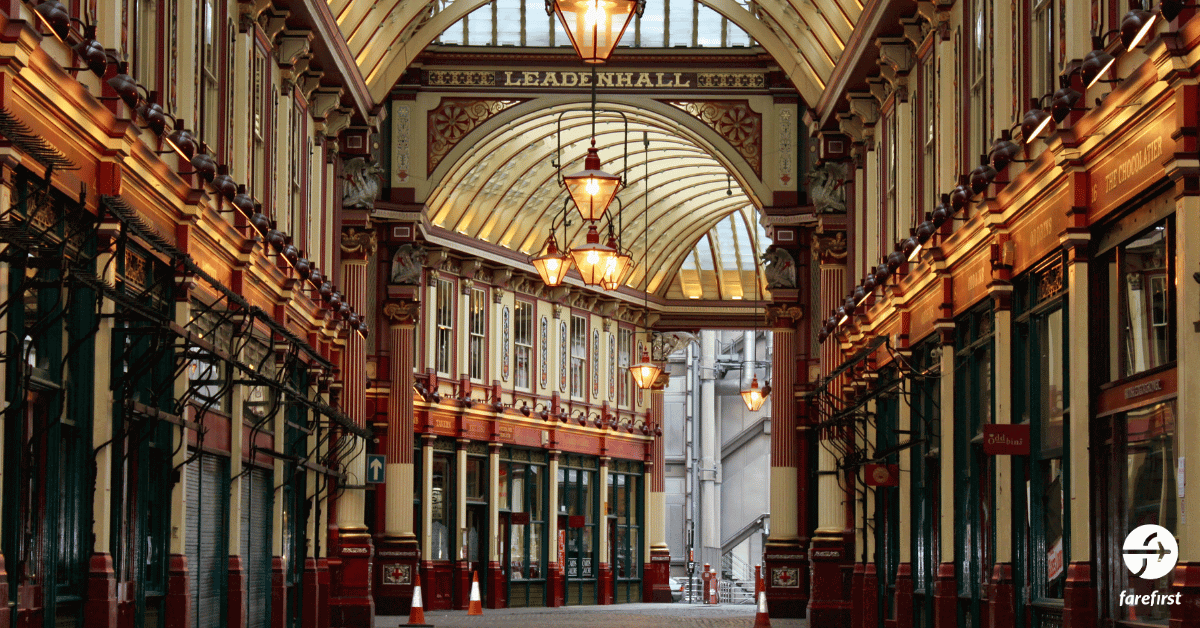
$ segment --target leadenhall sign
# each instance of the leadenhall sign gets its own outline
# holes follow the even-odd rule
[[[433,87],[481,87],[554,89],[591,88],[593,76],[590,71],[501,71],[477,70],[431,70],[423,73],[423,84]],[[595,74],[596,87],[637,90],[646,89],[764,89],[766,85],[765,74],[752,72],[632,72],[602,71]]]

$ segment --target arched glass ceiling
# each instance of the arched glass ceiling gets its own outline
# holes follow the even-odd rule
[[[695,0],[657,0],[647,3],[644,16],[635,19],[621,41],[622,47],[660,48],[677,47],[748,47],[755,44],[746,32],[709,7]],[[477,46],[510,46],[537,47],[570,46],[569,41],[556,17],[546,14],[543,1],[523,0],[493,0],[468,14],[441,34],[435,43]],[[749,9],[749,0],[737,0],[743,7]],[[441,9],[450,0],[439,0],[437,7]]]
[[[757,225],[756,203],[735,180],[730,181],[728,166],[714,157],[713,147],[660,113],[608,102],[597,116],[595,138],[604,171],[624,175],[628,186],[618,193],[621,209],[616,219],[622,247],[633,256],[636,266],[625,285],[637,291],[647,284],[650,292],[669,299],[763,299],[761,271],[756,281],[751,225]],[[583,158],[592,138],[590,112],[577,104],[559,105],[524,114],[497,125],[483,137],[469,142],[449,154],[438,184],[426,203],[431,224],[527,255],[538,255],[553,225],[560,245],[582,245],[587,229],[572,206],[567,213],[568,226],[560,226],[566,193],[557,180],[556,153],[561,142],[562,173],[570,173],[582,169]],[[630,123],[627,137],[622,119],[614,110],[622,111]],[[768,241],[760,229],[756,242],[761,249]],[[560,136],[557,121],[562,113]],[[643,146],[643,133],[650,147]]]

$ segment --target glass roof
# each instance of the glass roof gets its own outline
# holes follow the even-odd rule
[[[676,47],[728,48],[753,46],[754,42],[745,31],[712,9],[696,0],[649,0],[642,17],[635,19],[621,41],[621,47],[661,48]],[[506,46],[539,47],[569,46],[569,41],[555,17],[546,14],[543,1],[517,0],[495,0],[477,9],[442,33],[435,43],[477,46]],[[438,0],[436,8],[441,9],[451,0]],[[738,0],[743,7],[749,9],[749,0]]]

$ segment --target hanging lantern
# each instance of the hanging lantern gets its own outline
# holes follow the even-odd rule
[[[615,253],[611,255],[605,267],[600,284],[606,290],[617,290],[623,285],[632,267],[632,258],[628,254],[622,253],[614,237],[610,235],[607,246],[613,249]]]
[[[662,370],[661,366],[651,361],[648,351],[643,347],[641,361],[629,367],[630,373],[634,379],[637,386],[641,389],[649,389],[657,379]]]
[[[547,238],[544,254],[530,260],[546,285],[552,287],[561,285],[572,263],[572,259],[570,255],[559,250],[553,233]]]
[[[635,14],[640,17],[644,10],[644,0],[548,0],[547,11],[557,15],[577,53],[585,63],[597,64],[606,62],[612,53]]]
[[[599,220],[612,202],[621,183],[620,177],[607,173],[600,169],[601,164],[594,138],[585,158],[583,170],[563,177],[563,181],[576,207],[584,219],[590,221]]]
[[[586,285],[600,285],[606,272],[610,266],[610,261],[618,252],[612,248],[600,243],[598,232],[594,223],[589,225],[586,244],[572,248],[570,253]]]
[[[766,395],[760,387],[757,379],[757,375],[754,375],[750,387],[741,391],[741,395],[749,411],[754,412],[758,411],[763,405],[766,399]]]

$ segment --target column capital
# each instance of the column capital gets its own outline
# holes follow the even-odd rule
[[[805,311],[805,307],[798,305],[769,305],[766,309],[766,313],[767,325],[776,328],[786,328],[791,329],[804,317]]]
[[[351,263],[364,261],[375,254],[377,249],[377,243],[374,229],[368,227],[350,226],[342,229],[340,243],[343,261]]]
[[[384,319],[386,318],[390,327],[412,327],[419,321],[420,315],[420,304],[418,301],[409,299],[389,299],[384,303],[383,310]]]

